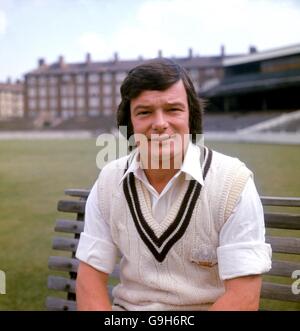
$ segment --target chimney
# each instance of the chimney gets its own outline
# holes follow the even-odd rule
[[[7,77],[6,84],[11,84],[12,82],[10,77]]]
[[[46,66],[46,63],[44,58],[40,58],[38,61],[38,67],[41,68]]]
[[[223,45],[222,44],[220,49],[221,51],[221,55],[220,53],[221,57],[223,57],[225,56],[225,46]]]
[[[257,48],[255,46],[251,45],[249,47],[249,53],[252,54],[257,52]]]
[[[114,62],[118,62],[119,58],[118,52],[115,52],[114,55]]]
[[[162,58],[163,57],[162,50],[158,50],[158,58]]]
[[[59,56],[58,63],[59,63],[59,67],[62,68],[66,65],[65,64],[64,57],[63,56]]]
[[[88,66],[91,62],[91,54],[90,53],[86,53],[86,63]]]
[[[190,59],[193,58],[193,50],[194,49],[190,48],[188,50],[188,56]]]

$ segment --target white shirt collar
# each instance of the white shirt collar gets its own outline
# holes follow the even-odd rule
[[[201,166],[202,166],[200,160],[200,148],[191,142],[190,142],[187,149],[182,166],[181,167],[181,171],[188,175],[189,175],[193,178],[203,186],[204,182],[203,177]]]
[[[187,179],[191,179],[188,177],[190,176],[198,182],[203,186],[204,183],[200,159],[200,148],[191,142],[189,142],[185,156],[181,167],[180,172],[184,172],[187,176]],[[138,151],[136,148],[128,158],[133,160],[130,163],[128,168],[120,180],[119,184],[121,184],[125,177],[132,171],[139,179],[141,176],[141,171],[143,171],[139,164],[138,157]],[[179,175],[178,172],[175,176]]]

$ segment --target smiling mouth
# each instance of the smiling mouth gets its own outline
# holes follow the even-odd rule
[[[171,139],[175,137],[175,135],[171,135],[165,134],[158,135],[154,134],[156,135],[151,135],[151,138],[148,139],[148,141],[157,141],[161,142]]]

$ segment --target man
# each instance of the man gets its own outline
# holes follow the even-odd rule
[[[264,223],[262,207],[250,172],[243,163],[238,160],[196,145],[197,134],[202,134],[202,108],[192,83],[184,69],[172,61],[164,59],[157,59],[145,63],[131,70],[121,86],[122,101],[118,109],[118,125],[128,127],[128,140],[133,133],[137,147],[130,155],[112,162],[103,168],[87,200],[85,227],[81,236],[76,256],[80,261],[77,283],[77,304],[79,310],[258,310],[261,282],[261,273],[268,271],[271,265],[271,248],[264,240]],[[111,305],[107,292],[107,280],[114,267],[119,250],[121,254],[120,268],[121,280],[113,291],[114,301]]]

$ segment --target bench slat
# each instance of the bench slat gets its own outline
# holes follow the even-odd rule
[[[90,190],[84,189],[66,189],[64,192],[65,194],[69,196],[78,197],[87,198],[90,192]]]
[[[275,228],[287,229],[291,229],[300,230],[300,215],[296,214],[280,213],[270,213],[266,212],[264,213],[265,217],[265,223],[266,227]]]
[[[272,269],[266,274],[269,275],[287,277],[291,277],[293,271],[296,270],[300,270],[300,263],[292,262],[277,260],[273,260],[272,263]]]
[[[61,250],[66,251],[76,252],[79,240],[78,239],[61,237],[57,237],[53,238],[52,248],[57,250]]]
[[[76,281],[68,278],[57,276],[49,276],[48,279],[48,288],[53,290],[62,291],[70,293],[76,293]],[[113,286],[109,284],[107,288],[110,299],[112,299],[112,294]]]
[[[261,297],[267,299],[280,300],[285,301],[296,302],[300,302],[300,296],[298,295],[294,295],[291,291],[291,286],[289,285],[278,284],[267,282],[263,282],[262,286]]]
[[[75,233],[78,234],[82,232],[84,227],[84,222],[82,221],[78,221],[62,219],[58,219],[56,222],[55,229],[56,232]]]
[[[55,290],[68,292],[72,293],[76,293],[75,292],[76,281],[72,279],[58,276],[48,276],[48,288],[51,289]]]
[[[85,206],[86,202],[84,201],[78,201],[64,200],[60,200],[57,207],[58,211],[76,213],[84,213],[85,211]]]
[[[274,206],[280,206],[295,207],[300,206],[300,198],[298,197],[274,197],[266,196],[262,196],[260,197],[263,205]]]
[[[47,297],[46,302],[46,306],[47,310],[52,311],[76,311],[76,302],[74,301],[66,300],[61,298],[51,297]]]
[[[266,236],[266,242],[271,244],[273,252],[282,253],[296,254],[300,254],[300,238],[292,237],[284,237]]]
[[[78,266],[79,264],[79,260],[72,258],[57,256],[50,256],[48,261],[48,265],[49,269],[60,271],[75,272],[77,272]]]

